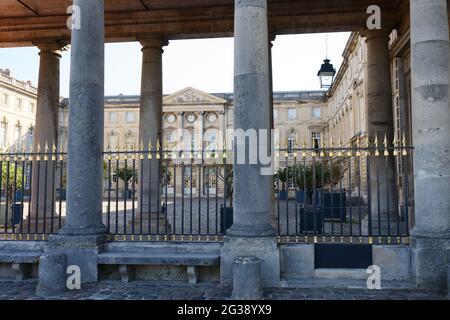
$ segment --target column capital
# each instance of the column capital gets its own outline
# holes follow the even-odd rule
[[[39,54],[44,53],[49,53],[54,54],[60,57],[61,57],[61,52],[67,50],[68,43],[64,41],[36,41],[38,42],[33,42],[33,46],[34,45],[40,50]]]
[[[168,40],[162,37],[143,37],[145,38],[140,38],[137,40],[141,43],[142,47],[142,51],[144,50],[151,49],[162,50],[163,47],[168,45],[169,44]]]
[[[388,41],[387,37],[388,38],[391,32],[391,30],[389,29],[377,29],[371,30],[367,29],[363,31],[361,35],[365,37],[366,37],[366,42],[377,38],[386,38]]]

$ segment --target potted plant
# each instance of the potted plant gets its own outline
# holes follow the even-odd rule
[[[121,168],[116,171],[116,177],[124,182],[125,188],[124,186],[124,191],[126,195],[127,198],[130,199],[132,198],[132,192],[133,191],[128,188],[129,184],[137,181],[137,170],[130,168]]]
[[[5,190],[5,194],[7,194],[8,211],[9,211],[7,224],[15,225],[20,223],[22,217],[23,207],[22,203],[23,195],[22,188],[23,172],[21,166],[15,166],[11,164],[3,163],[2,168],[2,190]],[[5,223],[6,217],[6,203],[2,203],[0,206],[0,224]]]
[[[287,200],[288,198],[288,192],[286,188],[288,177],[288,169],[286,168],[280,168],[275,175],[275,179],[278,179],[279,183],[281,183],[281,190],[278,190],[278,199],[281,200]]]

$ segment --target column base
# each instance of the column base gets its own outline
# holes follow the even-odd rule
[[[221,285],[231,285],[233,281],[232,269],[233,263],[236,257],[249,255],[254,256],[262,261],[261,268],[262,287],[275,287],[280,285],[280,253],[276,236],[264,237],[248,237],[234,236],[226,235],[221,251],[220,268]]]
[[[412,247],[412,271],[417,287],[421,289],[440,290],[444,291],[448,289],[447,284],[449,257],[450,259],[450,239],[430,238],[421,238],[414,235],[412,238],[411,249]]]
[[[36,219],[32,218],[31,219],[27,218],[22,223],[17,225],[17,229],[19,233],[31,233],[29,234],[38,233],[57,233],[59,229],[59,216],[52,215],[54,216],[47,216],[44,222],[43,218]],[[61,226],[63,226],[65,222],[65,217],[61,217]]]
[[[106,234],[94,235],[78,235],[58,234],[56,235],[52,235],[45,247],[45,253],[54,254],[64,254],[67,258],[67,266],[74,265],[79,266],[81,271],[81,283],[85,283],[98,282],[98,267],[97,258],[98,254],[104,252],[106,248],[107,237]]]
[[[142,216],[135,218],[134,223],[134,228],[135,232],[145,234],[171,234],[171,225],[168,220],[166,215],[160,214],[159,215],[155,214],[143,214]],[[133,221],[129,220],[127,224],[127,230],[132,230],[133,226]],[[141,229],[141,222],[142,224],[142,232]]]

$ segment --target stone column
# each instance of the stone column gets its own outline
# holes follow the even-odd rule
[[[367,56],[367,93],[366,91],[368,126],[367,131],[371,144],[378,136],[379,147],[383,147],[383,142],[386,134],[389,147],[391,147],[394,139],[394,132],[390,62],[388,43],[389,30],[373,30],[366,32]],[[395,160],[391,151],[386,164],[386,159],[381,151],[379,157],[370,156],[371,194],[369,195],[371,198],[372,234],[378,234],[378,229],[379,211],[381,220],[382,228],[383,233],[387,232],[387,214],[389,211],[389,218],[395,221],[398,208],[395,173]]]
[[[80,8],[80,28],[72,29],[71,52],[70,98],[68,156],[68,165],[67,212],[66,223],[59,233],[51,238],[45,251],[54,251],[66,254],[68,261],[68,265],[78,265],[81,269],[81,282],[93,282],[98,281],[97,254],[103,250],[106,240],[106,229],[102,222],[103,156],[102,158],[104,131],[104,0],[74,0],[74,4]]]
[[[152,145],[152,151],[156,151],[158,140],[162,147],[162,113],[163,103],[162,72],[162,56],[163,52],[162,47],[168,44],[161,38],[148,38],[139,40],[142,46],[142,65],[140,109],[139,138],[139,144],[143,146],[144,151],[148,151],[149,143]],[[161,162],[153,152],[151,161],[144,155],[143,166],[140,171],[140,186],[142,189],[142,199],[140,199],[140,191],[138,191],[139,214],[135,222],[135,230],[140,230],[141,218],[142,218],[143,232],[148,232],[149,224],[152,233],[156,233],[159,225],[159,232],[165,231],[165,226],[166,220],[161,211]],[[139,216],[142,211],[142,217]],[[159,217],[160,221],[156,221]]]
[[[34,152],[39,152],[44,153],[47,145],[48,152],[52,152],[52,147],[58,145],[58,115],[59,111],[60,71],[61,45],[57,43],[37,43],[40,58],[37,99],[36,114],[34,145]],[[22,224],[23,229],[22,232],[28,232],[28,225],[30,225],[30,232],[50,232],[57,231],[58,225],[57,217],[54,213],[55,180],[54,163],[49,155],[47,160],[42,153],[39,161],[34,161],[32,167],[32,185],[31,210],[27,218]]]
[[[412,231],[413,265],[413,272],[418,287],[430,289],[445,289],[447,272],[446,267],[450,245],[450,160],[449,154],[450,146],[449,72],[449,37],[447,0],[411,0],[411,41],[412,93],[412,127],[414,148],[415,225]]]
[[[274,103],[273,80],[272,54],[273,42],[277,36],[273,33],[269,33],[268,57],[269,65],[269,100],[270,98],[269,107],[269,128],[271,132],[269,143],[269,149],[271,150],[272,164],[275,164],[274,152],[272,152],[273,148],[275,147],[273,139],[275,138],[271,131],[275,129],[274,120]],[[272,186],[271,197],[271,215],[272,225],[276,226],[277,222],[277,216],[275,208],[275,194]],[[274,184],[274,178],[275,177],[271,176],[271,186],[275,185]],[[272,170],[275,171],[275,166]]]
[[[262,146],[266,151],[267,144],[258,137],[258,141],[250,143],[248,138],[238,144],[242,139],[235,138],[234,145],[233,205],[234,209],[234,223],[227,233],[221,256],[221,282],[228,285],[232,278],[231,272],[233,260],[240,255],[255,255],[263,261],[262,268],[263,286],[278,285],[280,272],[278,247],[274,229],[271,225],[271,173],[263,175],[264,167],[258,158],[257,164],[250,164],[247,158],[244,163],[236,163],[237,157],[236,153],[245,145],[245,154],[257,152]],[[270,95],[268,47],[267,0],[241,0],[235,2],[235,65],[234,88],[235,107],[234,114],[234,129],[243,131],[254,130],[259,134],[259,129],[269,130]]]

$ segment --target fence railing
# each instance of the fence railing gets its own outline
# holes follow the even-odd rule
[[[282,241],[337,242],[399,243],[409,236],[409,232],[413,217],[413,182],[410,178],[412,174],[412,148],[404,146],[380,147],[376,146],[356,147],[309,148],[277,150],[275,155],[277,170],[275,177],[276,201],[275,208],[278,234]]]
[[[412,148],[404,145],[389,147],[368,146],[364,147],[346,147],[277,149],[274,153],[275,170],[273,192],[273,208],[272,221],[281,242],[301,241],[312,242],[328,241],[371,242],[382,238],[385,243],[398,243],[408,236],[413,217]],[[221,241],[226,231],[233,223],[233,169],[231,152],[189,151],[107,151],[103,153],[103,167],[104,185],[102,218],[111,240],[134,240]],[[0,239],[16,239],[45,240],[49,234],[56,233],[64,223],[66,215],[66,187],[67,183],[66,154],[47,149],[43,152],[4,152],[0,154],[0,164],[2,171],[0,178]]]

